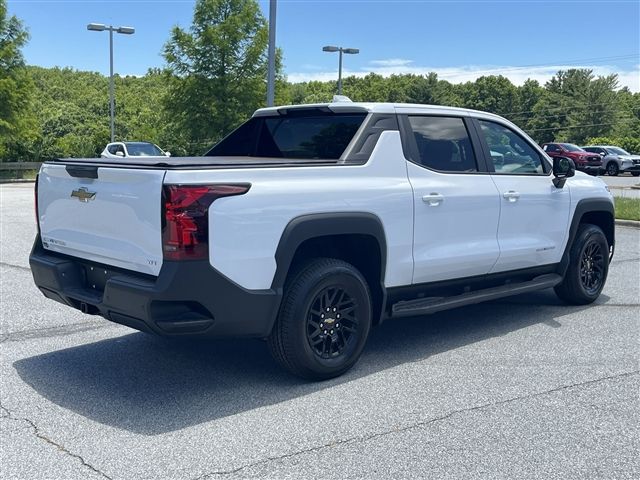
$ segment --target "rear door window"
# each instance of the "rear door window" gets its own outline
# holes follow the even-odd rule
[[[340,158],[355,135],[367,115],[366,113],[332,114],[322,113],[300,114],[294,111],[291,115],[252,118],[224,139],[205,154],[207,156],[250,156],[268,158],[335,160]]]
[[[409,115],[408,122],[411,133],[409,141],[414,144],[412,159],[417,163],[427,168],[444,172],[477,172],[478,168],[476,158],[468,132],[463,119],[458,117],[428,116],[417,116]]]

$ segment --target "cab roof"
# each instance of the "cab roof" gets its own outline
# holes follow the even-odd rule
[[[464,108],[435,105],[399,103],[355,102],[349,100],[345,97],[341,97],[337,100],[330,103],[323,103],[281,106],[262,108],[255,111],[252,117],[285,115],[293,110],[323,110],[326,112],[343,113],[354,112],[391,114],[398,113],[408,114],[415,113],[454,114],[464,116],[474,116],[479,117],[504,119],[497,115],[486,112]]]

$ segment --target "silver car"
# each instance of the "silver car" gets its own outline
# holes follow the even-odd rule
[[[609,175],[616,176],[620,173],[628,172],[635,176],[640,176],[640,155],[632,155],[620,147],[612,146],[599,146],[586,146],[582,147],[585,151],[601,154],[603,162],[602,163],[604,171]]]

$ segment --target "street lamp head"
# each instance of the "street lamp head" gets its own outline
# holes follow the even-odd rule
[[[335,46],[324,46],[322,50],[325,52],[336,52],[340,50],[340,48]]]
[[[348,54],[357,54],[359,53],[359,49],[353,48],[345,48],[344,50],[343,48],[343,53]]]
[[[123,26],[116,29],[117,33],[126,34],[130,35],[135,33],[135,29],[133,27],[129,27]]]
[[[87,30],[94,31],[103,31],[107,29],[106,25],[97,23],[91,23],[87,25]]]

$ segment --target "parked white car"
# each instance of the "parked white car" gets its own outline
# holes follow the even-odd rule
[[[106,158],[117,159],[129,157],[153,157],[164,156],[169,157],[171,152],[166,152],[156,145],[149,142],[115,142],[107,144],[101,155],[102,158]]]

